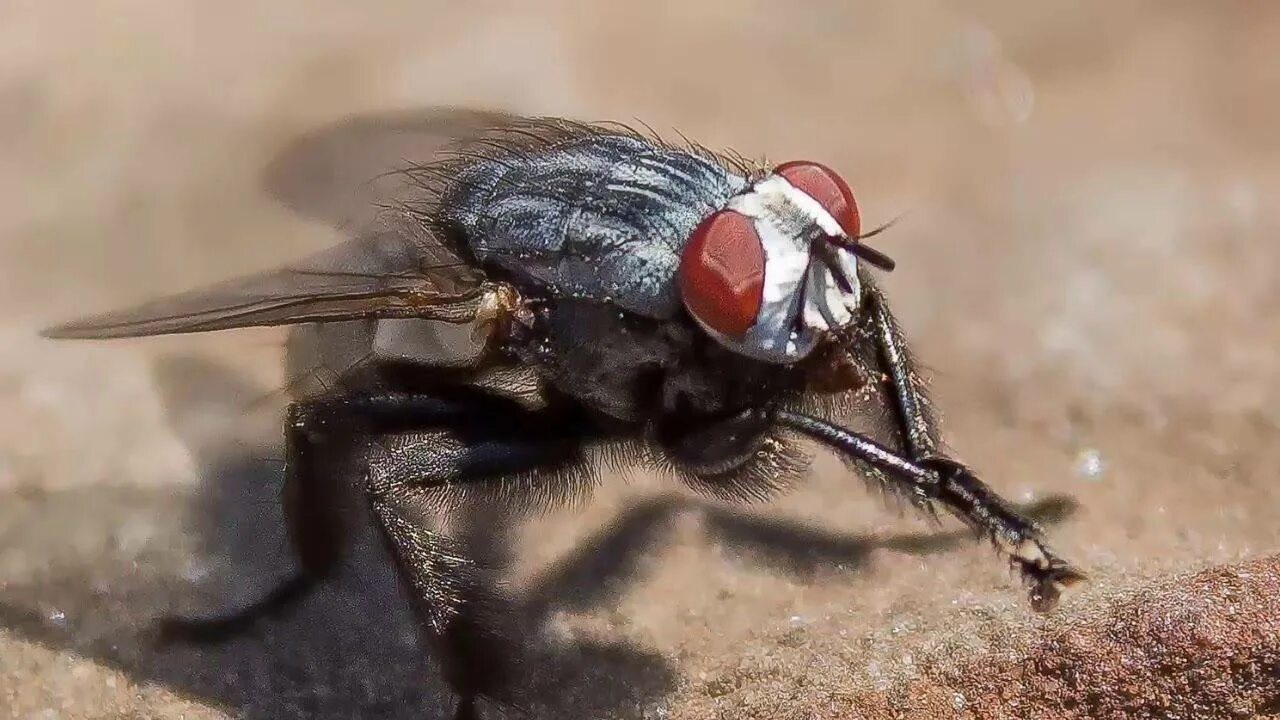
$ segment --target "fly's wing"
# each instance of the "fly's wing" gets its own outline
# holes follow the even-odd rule
[[[153,301],[131,309],[80,319],[45,330],[45,336],[57,338],[110,338],[207,331],[239,327],[356,319],[415,317],[466,322],[473,318],[484,277],[469,267],[430,230],[405,221],[386,226],[386,206],[432,203],[434,191],[400,170],[434,161],[439,153],[491,128],[511,124],[519,118],[499,112],[441,108],[352,117],[301,136],[276,154],[263,173],[263,186],[273,197],[300,214],[323,221],[356,235],[354,239],[288,267],[229,281],[199,290]]]
[[[263,175],[263,188],[274,198],[299,214],[342,228],[360,228],[373,221],[380,205],[433,201],[432,188],[425,187],[405,169],[433,164],[445,153],[453,151],[495,131],[529,122],[521,117],[497,111],[456,108],[421,108],[384,113],[353,116],[304,134],[287,144],[269,163]]]
[[[57,338],[107,338],[208,331],[239,327],[372,318],[420,318],[467,322],[473,319],[484,291],[482,272],[463,263],[431,227],[430,211],[437,203],[451,165],[462,159],[559,142],[598,130],[584,124],[546,118],[527,118],[500,112],[454,108],[427,108],[376,115],[357,116],[311,132],[290,143],[266,168],[263,183],[270,195],[300,213],[357,234],[355,239],[292,266],[151,302],[128,310],[81,319],[45,330],[45,336]],[[387,207],[399,209],[403,221],[384,227]]]
[[[432,235],[411,238],[405,232],[388,229],[353,239],[289,267],[224,282],[203,289],[148,302],[133,308],[84,318],[50,328],[43,335],[53,338],[113,338],[210,331],[241,327],[372,318],[419,318],[464,323],[475,319],[485,290],[483,274],[467,265]]]

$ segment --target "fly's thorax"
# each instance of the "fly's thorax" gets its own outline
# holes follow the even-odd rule
[[[682,298],[689,313],[708,334],[733,351],[767,362],[789,364],[805,358],[832,332],[848,327],[856,317],[862,296],[854,254],[832,240],[848,242],[859,235],[859,218],[852,194],[839,176],[821,165],[806,163],[786,163],[739,195],[730,199],[724,208],[710,215],[695,229],[683,253],[680,274]]]
[[[526,294],[604,302],[648,318],[667,320],[682,313],[675,279],[683,247],[692,230],[708,214],[748,187],[746,178],[707,158],[639,137],[616,135],[590,135],[573,141],[493,159],[479,159],[460,168],[441,212],[473,255],[497,275],[518,285]]]

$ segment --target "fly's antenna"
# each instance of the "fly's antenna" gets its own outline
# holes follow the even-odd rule
[[[863,240],[877,235],[890,228],[901,219],[902,215],[898,216],[868,232],[864,233],[852,238],[838,237],[827,237],[829,242],[850,252],[874,266],[886,272],[892,272],[896,266],[896,262],[886,254],[862,242]]]
[[[885,254],[867,245],[863,244],[857,240],[833,237],[827,241],[848,251],[872,265],[886,272],[892,272],[896,266],[895,261]]]

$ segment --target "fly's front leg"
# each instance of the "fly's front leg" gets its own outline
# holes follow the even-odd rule
[[[878,363],[887,377],[905,459],[913,468],[907,471],[900,469],[892,474],[900,479],[909,478],[914,495],[928,501],[936,501],[961,519],[989,537],[1020,571],[1030,587],[1033,607],[1041,611],[1053,608],[1062,588],[1083,580],[1083,574],[1053,553],[1044,542],[1042,533],[1035,523],[1021,514],[965,466],[941,453],[936,419],[922,380],[913,362],[905,339],[890,311],[884,296],[868,279],[864,278],[870,325],[878,352]],[[927,470],[927,474],[917,473],[916,468]]]
[[[1017,512],[1007,502],[958,463],[944,458],[934,458],[919,463],[863,435],[818,418],[787,410],[776,410],[773,417],[779,424],[814,438],[844,453],[847,457],[870,466],[891,479],[906,486],[906,491],[929,502],[938,502],[979,531],[985,533],[1021,572],[1030,589],[1033,608],[1042,612],[1054,608],[1063,589],[1084,579],[1083,574],[1048,550],[1041,539],[1041,533],[1034,523]]]
[[[937,473],[938,479],[936,498],[953,513],[989,537],[996,547],[1009,557],[1011,563],[1018,569],[1030,589],[1030,597],[1033,608],[1042,612],[1050,610],[1056,605],[1062,590],[1085,579],[1084,574],[1054,553],[1043,540],[1043,533],[1035,523],[1012,508],[1008,502],[959,463],[943,456],[922,460],[922,466]]]
[[[909,458],[920,461],[937,456],[940,443],[937,420],[931,402],[903,334],[888,307],[885,297],[879,289],[864,278],[865,296],[869,302],[870,326],[878,356],[876,364],[881,367],[891,387],[890,394],[904,451]]]

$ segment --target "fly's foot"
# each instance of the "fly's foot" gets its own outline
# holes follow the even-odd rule
[[[1051,611],[1056,607],[1062,591],[1086,580],[1087,576],[1069,563],[1050,555],[1047,566],[1029,569],[1025,566],[1021,567],[1024,579],[1028,583],[1031,607],[1037,612],[1043,613]]]
[[[1037,532],[1033,535],[1019,538],[1011,542],[997,538],[995,545],[1009,556],[1010,565],[1018,571],[1028,592],[1032,609],[1040,613],[1049,612],[1056,607],[1063,591],[1086,580],[1087,576],[1081,571],[1055,554],[1045,545]]]
[[[980,480],[965,465],[944,457],[923,459],[922,465],[938,473],[938,484],[935,490],[936,498],[949,509],[989,538],[1020,573],[1028,589],[1031,606],[1036,612],[1048,612],[1056,606],[1063,590],[1084,581],[1086,577],[1082,572],[1052,552],[1044,543],[1039,529],[1034,522],[1018,513],[1011,505]]]
[[[1020,527],[1007,534],[997,531],[992,535],[996,546],[1009,557],[1011,566],[1018,570],[1028,591],[1030,603],[1034,611],[1041,613],[1049,612],[1056,607],[1063,591],[1087,579],[1084,573],[1058,556],[1045,545],[1037,528],[1032,525],[1029,531]]]

